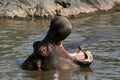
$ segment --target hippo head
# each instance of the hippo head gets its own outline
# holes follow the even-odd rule
[[[50,47],[49,45],[48,52],[52,53],[49,55],[59,55],[59,57],[65,57],[63,58],[67,57],[67,59],[69,58],[71,60],[76,64],[82,66],[89,66],[93,61],[93,57],[90,52],[89,50],[88,50],[84,52],[80,47],[79,45],[78,50],[78,52],[73,54],[68,52],[68,51],[65,50],[61,42],[69,36],[69,33],[70,35],[72,29],[71,22],[65,17],[59,16],[54,17],[51,21],[50,26],[50,28],[46,36],[43,40],[43,42],[46,42],[50,44],[51,45],[53,45],[51,46]],[[53,46],[54,46],[55,47],[51,47]],[[52,56],[51,58],[53,58]]]
[[[67,18],[61,16],[58,16],[54,17],[51,21],[50,26],[50,30],[49,28],[47,35],[45,37],[42,41],[38,41],[34,42],[33,47],[34,47],[34,51],[33,54],[28,57],[24,62],[21,67],[23,68],[21,69],[32,70],[44,70],[61,69],[67,69],[79,67],[80,68],[81,66],[86,67],[84,66],[89,66],[93,61],[93,57],[89,50],[88,50],[84,52],[80,47],[79,45],[78,50],[78,52],[76,53],[70,53],[64,49],[63,44],[62,46],[62,41],[68,37],[71,32],[72,28],[71,23]]]

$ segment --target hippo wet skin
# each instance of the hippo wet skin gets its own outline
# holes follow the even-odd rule
[[[38,41],[34,42],[33,46],[34,50],[34,52],[24,61],[22,65],[21,64],[22,69],[27,70],[45,70],[62,69],[74,69],[78,68],[85,67],[89,66],[93,61],[93,57],[89,50],[85,51],[87,52],[83,52],[79,46],[78,48],[78,52],[76,53],[70,53],[64,49],[63,44],[62,46],[62,41],[70,34],[72,29],[71,22],[65,17],[59,16],[55,16],[51,21],[50,25],[50,29],[49,29],[47,34],[43,40],[42,41]]]

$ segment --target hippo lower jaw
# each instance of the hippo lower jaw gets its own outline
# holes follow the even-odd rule
[[[88,50],[87,49],[84,53],[81,48],[79,48],[77,53],[71,54],[70,55],[73,61],[82,67],[86,67],[90,66],[90,65],[93,61],[93,57],[90,51]]]
[[[78,50],[77,53],[70,53],[64,49],[64,48],[61,42],[60,43],[58,46],[60,47],[60,50],[61,48],[63,52],[65,52],[68,57],[70,57],[71,60],[75,63],[81,67],[86,67],[90,66],[90,65],[93,61],[93,56],[89,50],[86,50],[85,52],[80,48],[82,47],[78,46]]]
[[[76,53],[70,53],[67,51],[66,51],[61,42],[57,45],[49,44],[48,47],[48,52],[50,52],[50,55],[46,56],[43,62],[41,63],[45,63],[43,64],[48,66],[49,67],[43,66],[41,64],[43,70],[47,69],[45,70],[58,69],[73,69],[83,67],[89,67],[90,65],[93,61],[93,57],[90,51],[88,50],[84,52],[83,53],[82,49],[78,48],[78,52]],[[50,66],[51,65],[53,66]]]

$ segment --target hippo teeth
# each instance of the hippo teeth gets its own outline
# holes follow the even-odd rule
[[[86,54],[91,54],[91,51],[90,50],[86,50],[85,53]]]
[[[89,54],[91,54],[91,51],[90,50],[86,50],[84,53],[85,57],[85,59],[87,59]]]

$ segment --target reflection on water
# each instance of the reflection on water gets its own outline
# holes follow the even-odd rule
[[[42,72],[36,71],[27,71],[21,70],[20,66],[21,64],[33,51],[32,45],[34,41],[41,40],[45,35],[49,27],[49,20],[37,20],[33,21],[23,20],[0,19],[0,80],[51,80],[100,80],[119,80],[120,68],[120,33],[119,35],[120,29],[120,13],[118,12],[113,12],[115,13],[108,14],[96,15],[85,18],[71,20],[71,21],[73,25],[73,30],[71,35],[63,42],[66,49],[73,52],[76,51],[76,46],[79,44],[84,50],[89,48],[92,52],[94,56],[94,61],[90,68],[87,68],[75,71],[71,70],[63,70],[43,71]]]

